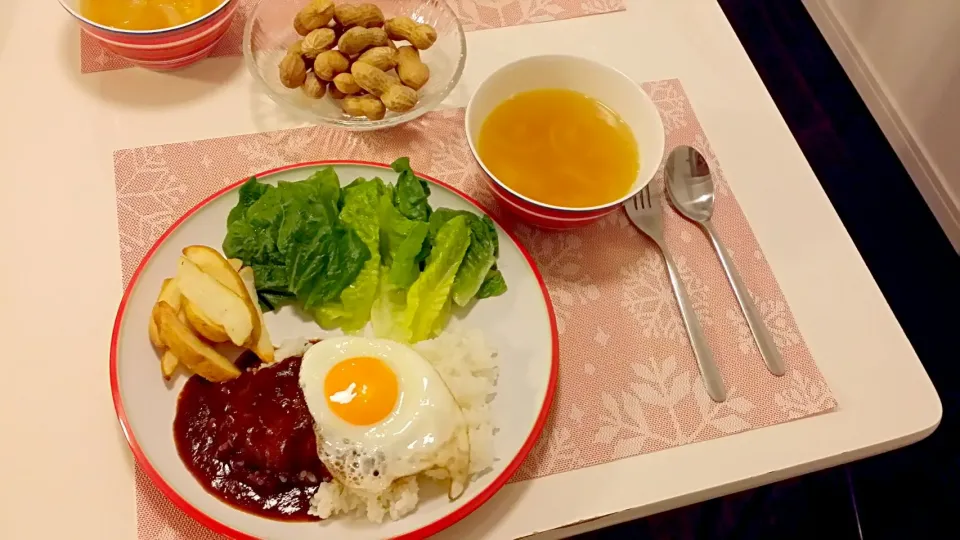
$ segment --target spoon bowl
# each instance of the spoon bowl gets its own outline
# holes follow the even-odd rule
[[[683,215],[691,220],[702,223],[711,219],[714,207],[715,191],[711,173],[705,157],[697,150],[688,146],[679,146],[670,153],[665,163],[665,175],[669,195],[676,209]]]

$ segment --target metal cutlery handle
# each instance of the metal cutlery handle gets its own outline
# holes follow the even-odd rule
[[[704,335],[696,313],[687,295],[686,290],[675,264],[665,249],[661,249],[662,253],[677,300],[683,321],[703,379],[703,383],[710,398],[717,402],[723,402],[726,398],[726,391],[722,377],[714,361],[712,352]]]
[[[782,376],[785,372],[785,365],[778,349],[767,329],[738,273],[732,260],[720,241],[710,222],[705,222],[701,224],[708,234],[726,274],[763,359],[769,371],[776,376]]]

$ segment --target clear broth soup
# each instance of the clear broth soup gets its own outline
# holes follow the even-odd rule
[[[539,202],[567,208],[582,208],[602,205],[619,199],[629,192],[637,177],[640,163],[639,151],[632,131],[619,115],[598,100],[578,92],[562,89],[540,89],[516,94],[497,106],[484,121],[479,132],[477,151],[484,164],[500,181],[519,194]]]

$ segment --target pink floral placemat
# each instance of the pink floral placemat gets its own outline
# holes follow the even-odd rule
[[[557,397],[546,430],[513,481],[532,479],[788,421],[832,410],[837,405],[807,348],[778,285],[732,192],[679,81],[665,80],[643,85],[660,110],[667,133],[667,148],[686,143],[702,150],[716,173],[718,191],[714,221],[789,368],[781,379],[767,373],[718,261],[701,230],[669,210],[665,211],[666,237],[725,380],[730,398],[723,404],[713,403],[704,392],[659,251],[618,212],[593,226],[572,232],[547,232],[516,224],[511,225],[541,269],[555,307],[560,334],[561,364]],[[462,108],[433,112],[412,123],[391,130],[360,134],[314,127],[116,151],[114,156],[124,284],[157,237],[179,216],[213,192],[248,175],[289,163],[325,159],[352,159],[388,162],[399,156],[410,156],[415,168],[467,191],[496,212],[496,205],[483,186],[482,175],[465,141]],[[137,473],[138,530],[140,538],[211,538],[215,537],[168,502],[138,468]],[[654,185],[663,186],[660,174]]]
[[[482,29],[503,27],[565,19],[624,10],[626,6],[625,0],[448,0],[467,31]],[[132,67],[130,63],[106,50],[94,38],[81,31],[80,43],[81,73],[87,73],[120,69]],[[243,30],[247,15],[260,0],[242,0],[236,16],[224,38],[212,52],[211,57],[238,56],[242,54],[241,49]],[[364,0],[387,5],[390,0]]]

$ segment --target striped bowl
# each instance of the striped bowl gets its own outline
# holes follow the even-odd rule
[[[665,133],[659,112],[651,99],[636,82],[617,70],[594,61],[573,56],[550,55],[525,58],[502,67],[483,82],[471,98],[467,108],[465,125],[468,142],[475,158],[486,173],[488,185],[502,207],[529,223],[543,228],[556,229],[571,229],[594,223],[606,215],[618,210],[623,203],[642,189],[653,179],[660,166],[664,151]],[[507,186],[492,173],[478,154],[476,144],[482,124],[495,107],[517,93],[538,89],[558,88],[573,90],[595,98],[619,114],[631,129],[638,145],[641,161],[637,176],[629,192],[620,198],[598,206],[578,208],[562,207],[537,201],[521,194]]]
[[[181,68],[196,62],[208,56],[216,45],[225,35],[240,4],[239,0],[225,0],[211,12],[196,20],[174,27],[157,30],[126,30],[105,26],[94,22],[80,15],[79,0],[59,0],[62,6],[78,20],[82,30],[94,38],[110,51],[136,65],[153,70],[172,70]]]

